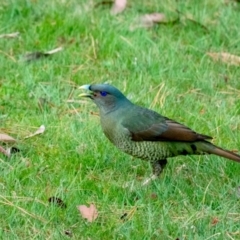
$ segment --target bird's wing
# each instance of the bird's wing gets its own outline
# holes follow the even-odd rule
[[[138,111],[134,111],[125,118],[122,123],[123,127],[127,128],[130,133],[131,137],[133,141],[179,141],[192,142],[200,140],[211,139],[211,137],[197,133],[182,124],[162,116],[156,112],[143,108],[139,108]]]

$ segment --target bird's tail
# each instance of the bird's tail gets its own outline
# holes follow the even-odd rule
[[[240,155],[237,154],[228,150],[223,149],[212,144],[208,142],[201,142],[204,143],[201,147],[203,148],[201,150],[206,152],[210,154],[213,154],[226,158],[240,163]]]

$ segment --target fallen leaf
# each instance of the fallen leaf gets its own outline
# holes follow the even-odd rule
[[[9,149],[10,153],[13,154],[19,152],[21,152],[19,151],[21,150],[16,147],[12,147],[10,148]],[[8,149],[7,150],[8,152]]]
[[[111,14],[114,15],[118,14],[124,11],[126,7],[127,3],[127,0],[115,0],[111,10]]]
[[[95,4],[94,7],[98,7],[102,5],[112,5],[113,3],[113,1],[109,0],[111,1],[102,1]]]
[[[63,50],[63,48],[61,47],[54,49],[47,52],[38,52],[40,51],[29,53],[23,56],[23,60],[28,62],[39,59],[45,57],[47,57],[58,52]]]
[[[129,214],[125,213],[120,217],[120,219],[125,221],[128,215]]]
[[[24,138],[25,139],[38,135],[44,133],[45,129],[45,126],[43,125],[41,125],[38,130],[34,133],[29,135]]]
[[[151,13],[153,14],[148,14],[144,15],[141,17],[142,21],[142,23],[148,25],[148,24],[157,23],[163,22],[164,19],[165,21],[165,15],[162,13]]]
[[[216,217],[214,217],[211,221],[211,225],[216,225],[219,221],[220,220]]]
[[[240,64],[240,57],[226,52],[218,52],[220,53],[214,52],[207,52],[207,55],[210,56],[213,60],[222,62],[232,65],[239,66]]]
[[[94,204],[90,204],[90,207],[85,206],[87,205],[83,205],[77,206],[77,207],[81,214],[83,218],[87,219],[89,223],[90,222],[93,222],[98,216],[98,212]]]
[[[223,78],[226,84],[229,80],[229,77],[225,75]]]
[[[158,197],[156,193],[151,193],[150,198],[153,199],[157,199]]]
[[[131,217],[132,219],[134,215],[138,209],[135,205],[133,208],[128,211],[125,212],[120,218],[121,220],[126,221],[131,219]]]
[[[201,115],[205,114],[205,109],[203,107],[200,111],[200,114],[203,114]]]
[[[39,59],[44,57],[48,57],[49,55],[45,53],[41,52],[31,52],[33,53],[28,53],[24,56],[23,57],[24,60],[28,62]]]
[[[64,233],[66,235],[69,237],[72,237],[73,235],[71,231],[69,230],[65,230]]]
[[[4,133],[0,133],[0,142],[9,143],[15,143],[16,141],[17,140],[8,135]]]
[[[67,207],[66,204],[63,202],[64,201],[59,198],[53,196],[54,197],[50,197],[48,200],[49,203],[56,204],[58,207],[65,208]]]
[[[20,33],[19,32],[15,32],[13,33],[6,34],[2,34],[1,33],[0,38],[14,38],[18,37]]]
[[[130,30],[135,30],[137,28],[147,28],[151,27],[155,24],[160,23],[165,21],[165,14],[161,13],[152,13],[150,14],[146,14],[135,19],[134,23],[130,26]]]
[[[9,149],[4,149],[1,145],[0,147],[0,153],[4,154],[5,156],[10,157],[11,154],[10,153]]]

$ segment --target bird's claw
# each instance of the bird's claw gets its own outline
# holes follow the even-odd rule
[[[142,186],[146,186],[147,185],[152,181],[158,178],[158,176],[154,174],[153,175],[145,180],[142,184]]]

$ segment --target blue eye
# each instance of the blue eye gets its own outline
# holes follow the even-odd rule
[[[108,93],[104,91],[100,91],[101,96],[104,96],[105,97]]]

